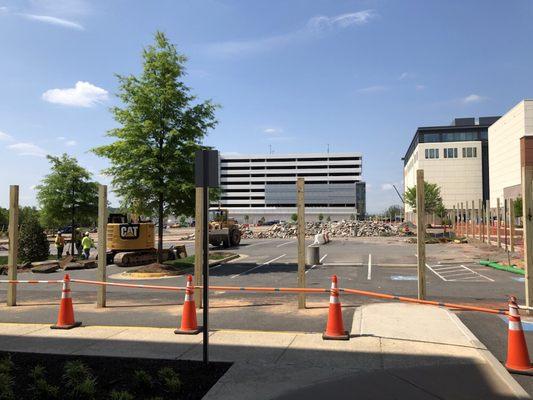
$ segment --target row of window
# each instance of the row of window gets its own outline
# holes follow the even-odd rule
[[[334,173],[301,173],[293,174],[295,173],[285,174],[266,174],[262,173],[242,174],[221,174],[220,177],[223,178],[238,178],[261,177],[310,177],[312,176],[317,177],[340,176],[352,177],[353,176],[360,176],[360,173],[349,173],[338,172]]]
[[[272,207],[272,205],[267,205],[262,203],[258,204],[236,204],[229,203],[225,204],[222,204],[222,206],[227,208],[234,207],[240,208],[249,207],[259,208]],[[306,202],[306,207],[355,207],[355,204],[350,203],[348,204],[307,204]],[[294,203],[289,203],[285,204],[275,204],[275,207],[294,207],[298,206]],[[214,205],[215,207],[218,205]]]
[[[348,164],[346,165],[308,165],[298,166],[294,165],[278,166],[243,166],[231,167],[225,166],[221,166],[221,170],[240,170],[244,171],[249,170],[274,170],[279,169],[283,170],[292,169],[325,169],[323,170],[339,168],[340,169],[345,168],[349,168],[351,169],[356,168],[360,168],[362,164]]]
[[[315,161],[360,161],[362,157],[323,157],[319,158],[283,158],[249,159],[241,159],[223,158],[220,163],[234,162],[232,163],[266,162],[295,162],[300,161],[298,162]]]
[[[470,131],[468,132],[450,132],[428,133],[423,133],[420,141],[425,143],[438,142],[448,142],[465,141],[488,140],[488,131],[482,131],[481,132],[475,131]]]
[[[462,158],[477,158],[477,147],[462,147]],[[443,148],[443,158],[458,158],[458,148]],[[425,149],[425,159],[439,159],[439,148],[431,149]]]
[[[242,182],[236,181],[234,182],[221,182],[221,187],[224,187],[228,185],[266,185],[264,184],[272,185],[281,184],[285,185],[290,184],[296,184],[296,182],[286,181],[272,181],[267,182],[261,181],[246,181]],[[306,179],[305,183],[308,184],[353,184],[359,182],[355,180],[350,180],[328,181],[312,181],[314,180],[307,181]]]

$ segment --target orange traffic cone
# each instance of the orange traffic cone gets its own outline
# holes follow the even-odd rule
[[[202,331],[202,327],[197,326],[197,320],[195,303],[193,298],[194,288],[192,282],[192,275],[187,275],[187,282],[181,322],[181,327],[173,332],[179,334],[197,334]]]
[[[80,326],[83,323],[75,321],[73,306],[71,295],[70,284],[70,279],[69,274],[66,274],[63,281],[62,294],[60,303],[60,307],[58,315],[57,323],[50,328],[53,329],[69,329]]]
[[[511,296],[509,300],[509,309],[508,346],[507,359],[505,365],[510,372],[529,375],[533,375],[533,367],[530,360],[523,330],[516,297]]]
[[[344,329],[341,306],[337,283],[337,276],[333,274],[332,278],[328,319],[326,329],[323,335],[323,340],[349,340],[349,334]]]

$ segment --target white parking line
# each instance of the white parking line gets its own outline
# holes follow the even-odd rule
[[[285,254],[282,255],[277,257],[259,265],[243,272],[235,275],[231,276],[231,279],[233,279],[241,275],[245,274],[263,266],[268,265],[273,262],[287,255]]]
[[[372,256],[373,255],[369,254],[368,259],[368,269],[367,280],[371,280],[372,266]]]
[[[288,241],[290,242],[286,242],[278,245],[275,247],[279,248],[286,245],[293,243],[295,243],[295,241]]]
[[[316,264],[312,265],[309,269],[305,271],[305,275],[306,274],[316,267],[319,264]],[[326,254],[321,258],[320,258],[319,262],[322,263],[322,262],[327,256],[327,254]]]
[[[321,258],[320,258],[319,262],[322,263],[324,259],[329,255],[327,254],[326,254]]]
[[[472,279],[483,279],[478,282],[488,281],[494,282],[494,280],[471,269],[463,265],[452,267],[446,267],[430,266],[426,263],[426,267],[441,279],[444,281],[450,281],[457,282]]]
[[[245,249],[248,248],[252,247],[266,243],[267,242],[257,242],[259,243],[249,244],[251,245],[246,244],[245,247]]]

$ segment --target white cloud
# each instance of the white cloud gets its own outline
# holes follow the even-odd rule
[[[80,30],[84,30],[84,27],[80,24],[76,22],[64,19],[46,15],[24,14],[19,14],[28,19],[37,21],[58,26],[60,26],[72,29]]]
[[[56,139],[60,141],[63,141],[67,139],[63,136],[58,136]]]
[[[419,91],[422,90],[426,89],[426,85],[418,84],[415,87],[415,89]]]
[[[283,131],[282,129],[278,128],[267,128],[263,130],[264,133],[272,135],[276,135],[282,133]]]
[[[9,11],[7,7],[4,6],[0,6],[0,13],[7,13]]]
[[[388,191],[393,189],[393,184],[389,183],[385,183],[381,185],[381,189],[384,191]]]
[[[376,86],[371,86],[363,88],[357,90],[358,93],[374,93],[383,92],[388,90],[388,87],[381,85],[374,85]]]
[[[104,89],[96,86],[88,82],[77,81],[74,88],[58,89],[50,89],[43,93],[42,98],[51,103],[60,104],[69,106],[86,107],[91,107],[108,99],[108,92]]]
[[[10,135],[4,132],[0,131],[0,141],[12,141],[13,139],[14,138]]]
[[[74,140],[69,140],[65,142],[65,146],[72,147],[72,146],[76,146],[77,144],[78,143]]]
[[[217,55],[230,56],[254,53],[270,50],[287,45],[306,41],[321,34],[337,29],[344,29],[354,25],[362,25],[367,23],[378,15],[372,10],[365,10],[357,12],[342,14],[333,17],[321,16],[317,16],[310,18],[304,28],[283,34],[261,38],[246,40],[227,41],[208,45],[206,49],[209,53]]]
[[[19,155],[24,156],[31,156],[44,157],[47,155],[47,151],[32,143],[26,142],[15,143],[7,146],[10,149],[14,151]]]
[[[362,25],[367,23],[378,15],[372,10],[364,10],[358,12],[341,14],[333,17],[321,16],[315,16],[309,20],[307,26],[313,30],[320,30],[335,28],[345,28],[354,25]]]
[[[481,96],[477,94],[471,94],[461,99],[461,102],[465,104],[469,104],[478,103],[483,101],[487,99],[487,97]]]

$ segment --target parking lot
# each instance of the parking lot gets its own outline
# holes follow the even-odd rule
[[[320,248],[320,265],[309,265],[306,270],[306,285],[311,288],[327,288],[330,284],[330,277],[336,274],[342,287],[413,297],[417,295],[416,245],[407,243],[404,238],[363,238],[347,240],[336,239]],[[448,244],[427,245],[427,293],[429,299],[499,308],[506,307],[506,295],[512,293],[523,296],[523,277],[481,266],[475,260],[477,255],[470,245]],[[327,312],[328,296],[323,294],[308,295],[308,310],[296,310],[296,295],[284,293],[266,293],[215,291],[211,293],[213,311],[212,328],[322,331]],[[96,287],[77,284],[73,284],[73,295],[78,315],[86,323],[159,326],[175,326],[183,299],[182,293],[109,287],[107,312],[95,309]],[[297,287],[297,241],[293,239],[250,239],[243,242],[236,251],[242,256],[231,262],[210,268],[211,285],[246,287],[250,286]],[[18,291],[19,307],[9,309],[3,305],[0,309],[0,321],[52,322],[55,317],[57,303],[60,293],[58,285],[20,285]],[[353,307],[378,299],[344,294],[341,299],[346,317],[346,324],[350,324]],[[152,280],[134,280],[138,283],[178,286],[184,286],[184,276]],[[61,279],[63,272],[45,275],[19,273],[19,279]],[[124,269],[114,266],[108,266],[109,281],[125,282],[120,276]],[[71,271],[71,278],[95,279],[96,270]],[[189,254],[194,253],[194,243],[188,242],[186,246]],[[5,299],[6,285],[0,288],[0,294]]]

